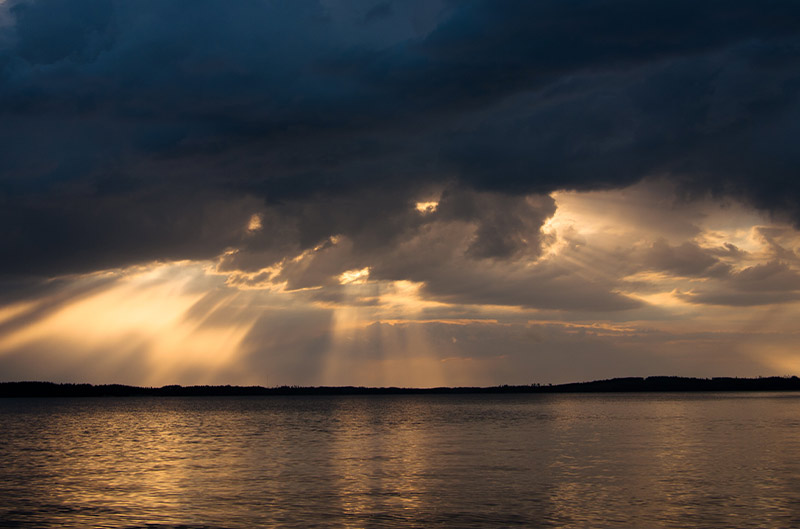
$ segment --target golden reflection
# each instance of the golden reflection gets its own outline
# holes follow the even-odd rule
[[[424,478],[430,466],[427,456],[431,450],[418,416],[424,409],[417,410],[416,401],[410,400],[385,402],[362,399],[354,399],[344,402],[333,414],[337,425],[331,445],[330,462],[338,479],[336,486],[342,511],[345,515],[341,520],[345,527],[363,527],[363,520],[389,512],[402,513],[410,520],[418,513],[424,511],[426,502],[435,500],[425,485],[430,482]],[[391,427],[385,423],[391,419]]]

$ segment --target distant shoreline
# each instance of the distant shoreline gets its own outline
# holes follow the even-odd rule
[[[487,387],[447,387],[425,388],[333,386],[310,387],[292,386],[269,387],[253,386],[182,386],[144,387],[121,385],[62,384],[49,382],[0,382],[0,398],[81,397],[128,397],[145,396],[168,397],[211,396],[287,396],[338,395],[399,395],[430,394],[502,394],[605,393],[674,392],[795,391],[800,391],[800,378],[794,376],[786,377],[734,378],[726,377],[698,378],[667,376],[633,377],[550,385],[535,384],[527,385],[506,385]]]

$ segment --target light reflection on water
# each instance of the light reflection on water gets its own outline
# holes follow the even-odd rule
[[[0,527],[399,527],[788,527],[800,524],[800,396],[781,394],[655,394],[647,395],[517,395],[200,398],[58,399],[0,399]]]

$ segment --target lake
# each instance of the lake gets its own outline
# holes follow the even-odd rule
[[[0,527],[214,528],[289,527],[647,527],[800,527],[800,395],[795,393],[697,393],[689,394],[443,395],[303,397],[0,399]]]

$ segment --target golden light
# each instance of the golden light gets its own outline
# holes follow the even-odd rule
[[[33,309],[37,306],[36,302],[28,301],[30,302],[20,302],[4,307],[0,307],[0,323],[10,320],[27,312]]]
[[[262,217],[258,214],[253,214],[250,218],[247,227],[247,231],[252,233],[258,231],[262,228]]]
[[[370,270],[369,266],[364,268],[345,271],[338,277],[340,284],[344,285],[351,284],[362,284],[366,283],[369,277]]]
[[[417,211],[423,214],[429,214],[435,212],[438,207],[438,201],[423,201],[421,202],[417,202],[415,206]]]
[[[737,287],[731,281],[740,269],[782,258],[796,272],[793,256],[800,244],[800,236],[793,227],[770,223],[758,213],[736,205],[722,208],[715,204],[679,204],[680,227],[665,221],[676,216],[672,205],[637,190],[552,193],[558,208],[542,225],[543,251],[508,263],[492,262],[488,281],[497,274],[539,277],[553,270],[591,283],[607,285],[607,291],[643,302],[637,309],[588,320],[583,313],[480,303],[466,307],[433,297],[424,282],[386,279],[368,266],[344,270],[335,267],[349,258],[350,239],[338,234],[268,267],[248,271],[226,268],[238,250],[232,247],[214,261],[155,263],[67,278],[73,286],[27,301],[0,306],[0,356],[26,351],[73,365],[85,364],[87,376],[128,376],[125,366],[140,365],[144,374],[129,380],[139,384],[197,383],[265,383],[259,376],[269,371],[270,381],[283,382],[296,366],[280,363],[285,344],[276,345],[261,339],[273,325],[270,313],[281,314],[288,306],[302,320],[306,312],[317,317],[319,340],[313,343],[316,384],[416,385],[421,386],[467,384],[488,380],[493,368],[514,362],[501,354],[480,356],[470,352],[470,336],[514,322],[555,328],[554,337],[576,333],[623,342],[637,334],[665,333],[656,349],[666,351],[723,344],[747,358],[763,358],[768,371],[795,371],[800,359],[794,352],[797,335],[793,334],[800,303],[747,308],[706,304],[700,295]],[[729,266],[730,275],[678,274],[672,269],[651,265],[645,258],[654,241],[664,241],[669,250],[687,242]],[[317,265],[330,255],[334,276],[323,284],[289,290],[281,271],[291,265]],[[411,205],[423,216],[438,211],[436,195],[425,195]],[[255,213],[243,228],[249,235],[263,228],[264,217]],[[736,337],[744,330],[757,338],[749,344]],[[276,371],[251,369],[257,354],[260,364]],[[642,205],[625,194],[645,197]],[[765,328],[771,334],[770,343],[764,342]]]
[[[75,358],[83,358],[100,351],[108,352],[104,356],[110,364],[129,355],[141,355],[141,361],[148,366],[148,377],[139,383],[153,384],[174,383],[177,374],[188,369],[195,369],[199,376],[190,382],[203,383],[213,381],[214,374],[229,364],[237,354],[240,345],[255,321],[255,315],[246,316],[224,326],[208,325],[201,319],[190,317],[192,309],[207,293],[208,289],[196,287],[196,282],[205,286],[207,264],[187,263],[157,264],[120,271],[115,281],[87,295],[79,296],[55,310],[28,324],[0,337],[0,353],[13,351],[19,348],[37,344],[57,343],[61,349]],[[210,308],[212,312],[233,301],[239,294],[237,290],[229,294]]]

